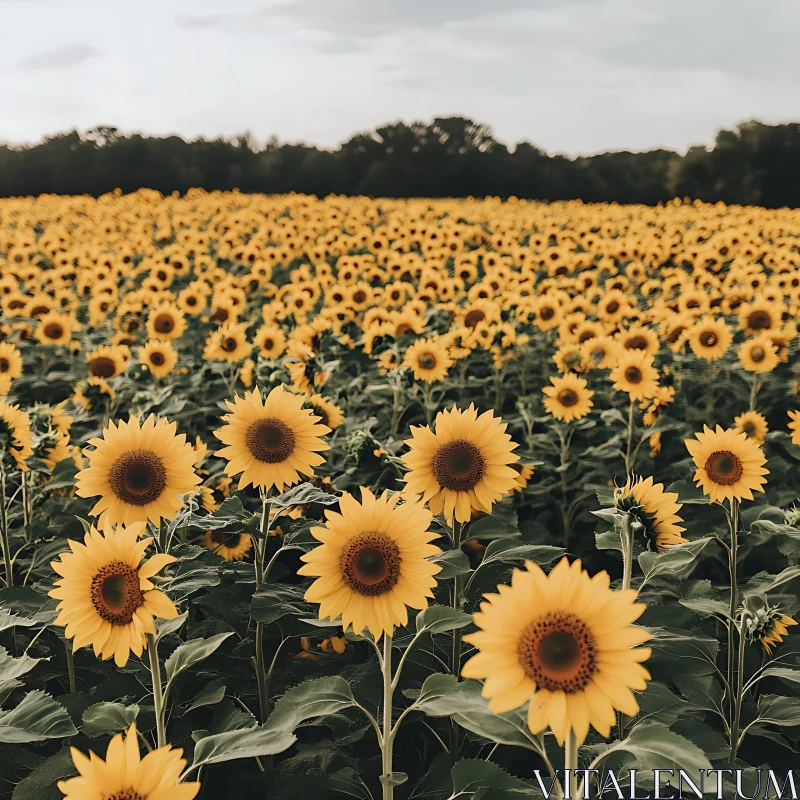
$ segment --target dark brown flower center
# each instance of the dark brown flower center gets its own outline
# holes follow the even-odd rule
[[[437,363],[435,355],[431,353],[423,353],[419,358],[418,362],[420,367],[425,370],[430,370],[434,369]]]
[[[480,309],[473,309],[467,313],[464,319],[464,324],[468,327],[474,327],[485,318],[485,313]]]
[[[546,321],[551,319],[555,316],[555,311],[552,307],[546,306],[541,309],[540,314],[541,319]]]
[[[634,366],[630,366],[626,368],[624,375],[625,379],[632,384],[637,384],[641,382],[643,377],[641,371],[638,367]]]
[[[128,789],[122,790],[104,799],[105,800],[147,800],[139,792],[132,788]]]
[[[441,487],[454,491],[470,491],[482,480],[486,470],[486,462],[479,448],[474,444],[466,440],[456,440],[440,447],[434,457],[432,467],[433,475]]]
[[[750,313],[748,317],[748,327],[753,330],[762,329],[769,329],[771,326],[771,317],[768,312],[761,310]]]
[[[153,502],[159,498],[167,485],[167,475],[165,467],[160,457],[152,451],[140,449],[123,453],[112,464],[109,475],[109,483],[113,493],[124,502],[132,505],[143,506]]]
[[[160,366],[164,365],[165,361],[164,355],[160,352],[153,352],[150,357],[151,363],[156,366]]]
[[[411,331],[412,329],[410,325],[406,323],[400,323],[396,329],[396,334],[398,337],[403,335]]]
[[[263,349],[266,351],[271,351],[275,345],[273,338],[266,338],[263,343]]]
[[[227,337],[222,340],[222,349],[229,353],[234,352],[237,348],[238,344],[236,339],[232,337]]]
[[[318,405],[312,405],[313,413],[319,418],[317,422],[320,424],[327,426],[329,425],[329,416],[326,410],[322,407]]]
[[[710,331],[705,331],[700,334],[699,339],[702,346],[707,347],[712,347],[716,345],[718,341],[718,337],[714,332]]]
[[[401,559],[399,547],[389,536],[380,532],[366,532],[356,536],[345,545],[340,556],[340,568],[344,582],[352,590],[364,596],[379,596],[389,591],[397,584],[400,575]]]
[[[5,358],[0,358],[0,373],[5,373],[10,369],[10,365],[9,361]]]
[[[765,359],[766,355],[766,351],[760,346],[755,346],[751,349],[750,356],[752,361],[759,363]]]
[[[756,434],[756,429],[754,423],[750,422],[746,422],[742,429],[747,437],[752,437]]]
[[[102,378],[108,378],[113,377],[116,373],[116,366],[114,361],[110,358],[103,356],[92,359],[89,366],[90,373],[94,376]]]
[[[157,333],[166,334],[171,333],[175,327],[175,319],[169,314],[158,314],[154,323],[154,328]]]
[[[359,304],[363,303],[366,299],[366,295],[363,290],[359,290],[354,293],[353,297],[353,301]]]
[[[743,466],[741,461],[738,456],[729,451],[715,451],[707,458],[704,468],[710,480],[717,484],[728,486],[735,484],[742,477],[743,471]]]
[[[64,331],[62,326],[59,323],[51,322],[44,326],[44,333],[47,338],[55,340],[56,339],[60,339],[63,335]]]
[[[102,619],[114,625],[125,625],[131,623],[135,612],[144,602],[144,595],[140,588],[139,572],[121,561],[114,561],[100,568],[93,578],[91,586],[91,599],[95,610]]]
[[[606,307],[607,312],[613,314],[618,311],[620,306],[618,301],[611,301]]]
[[[562,389],[557,396],[558,402],[563,406],[570,407],[576,404],[579,398],[576,392],[571,389]]]
[[[645,350],[648,344],[647,339],[643,336],[637,335],[628,339],[625,344],[626,349],[630,349]]]
[[[235,548],[239,545],[241,537],[241,533],[223,530],[215,530],[211,532],[211,540],[217,545],[223,546],[227,548]]]
[[[222,323],[227,321],[229,317],[229,311],[224,308],[219,308],[214,311],[211,317],[212,322],[213,321]]]
[[[517,651],[519,662],[528,677],[540,688],[568,693],[575,693],[585,688],[592,678],[596,670],[598,652],[595,638],[586,624],[573,614],[562,612],[549,612],[542,617],[526,626],[518,642]]]
[[[245,443],[252,456],[259,461],[270,463],[279,463],[285,461],[294,451],[296,442],[294,434],[287,424],[279,419],[270,417],[257,420],[249,427],[245,436]]]

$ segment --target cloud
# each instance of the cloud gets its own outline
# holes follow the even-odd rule
[[[35,55],[24,58],[18,62],[18,69],[34,71],[78,66],[90,59],[100,55],[100,51],[93,46],[77,43],[57,48]]]

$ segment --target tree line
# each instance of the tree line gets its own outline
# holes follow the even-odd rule
[[[681,196],[708,201],[774,207],[800,207],[800,123],[769,125],[753,120],[719,132],[712,147],[694,146],[685,155],[661,149],[644,152],[611,152],[580,158],[551,155],[525,141],[511,148],[495,139],[490,127],[459,116],[423,122],[389,124],[354,136],[333,150],[272,140],[261,146],[248,136],[187,141],[177,136],[159,137],[126,134],[113,127],[100,127],[81,134],[77,130],[49,137],[37,144],[19,147],[0,145],[0,196],[26,196],[47,193],[100,195],[118,188],[127,193],[146,186],[166,194],[200,187],[209,191],[238,189],[243,192],[365,195],[396,197],[497,196],[549,200],[581,199],[585,201],[654,204]]]

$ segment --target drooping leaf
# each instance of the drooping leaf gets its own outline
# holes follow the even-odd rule
[[[310,482],[305,482],[270,500],[272,508],[283,509],[301,505],[305,505],[316,504],[328,506],[338,503],[339,499],[337,495],[326,492],[314,486]]]
[[[215,705],[224,699],[226,691],[226,687],[224,683],[220,681],[212,681],[199,692],[191,701],[185,713],[188,713],[199,707]]]
[[[459,575],[465,574],[471,571],[469,559],[465,553],[460,549],[443,550],[443,552],[429,559],[432,563],[439,564],[442,568],[436,576],[437,580],[447,580]]]
[[[674,574],[687,567],[696,560],[705,547],[715,540],[715,537],[708,536],[700,539],[677,545],[660,554],[648,551],[641,553],[638,560],[644,574],[643,586],[659,574]]]
[[[415,619],[415,626],[417,633],[441,633],[466,627],[472,623],[472,617],[462,611],[445,606],[430,606],[418,613]]]
[[[758,717],[760,721],[780,726],[791,726],[800,725],[800,698],[771,695],[764,695],[759,698],[758,707]]]

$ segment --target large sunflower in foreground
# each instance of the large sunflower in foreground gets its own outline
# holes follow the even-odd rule
[[[184,504],[181,496],[192,492],[200,481],[193,468],[195,452],[183,434],[176,434],[176,423],[150,415],[140,427],[139,420],[132,416],[128,422],[110,422],[102,437],[89,440],[94,449],[84,451],[90,466],[78,473],[76,486],[78,497],[102,496],[90,513],[94,515],[102,514],[101,525],[106,520],[115,523],[128,524],[150,520],[157,525],[162,518],[171,519]]]
[[[186,767],[182,749],[173,749],[170,744],[149,752],[141,759],[135,723],[126,732],[115,735],[108,745],[105,762],[91,751],[88,758],[76,748],[71,748],[71,756],[80,776],[57,782],[58,787],[67,800],[155,800],[193,800],[202,786],[197,782],[178,783],[179,777]]]
[[[619,507],[634,514],[643,526],[643,534],[649,549],[662,552],[670,547],[688,541],[680,535],[685,529],[676,523],[684,521],[676,514],[682,507],[678,501],[679,493],[665,492],[663,484],[654,484],[652,476],[645,479],[640,478],[627,482],[625,486],[617,491],[614,503]]]
[[[731,429],[722,429],[718,424],[713,432],[707,425],[702,432],[696,434],[696,439],[684,440],[697,468],[693,479],[713,503],[717,502],[746,499],[753,500],[752,491],[763,491],[766,480],[763,476],[770,473],[762,466],[767,462],[760,447],[746,436]]]
[[[423,497],[435,515],[443,512],[451,525],[454,518],[463,523],[470,521],[472,508],[489,514],[492,504],[513,491],[519,473],[509,465],[519,460],[519,456],[512,452],[517,445],[506,432],[506,426],[490,410],[479,415],[473,404],[465,411],[454,408],[439,413],[434,421],[435,433],[430,428],[421,426],[411,427],[412,439],[404,441],[411,449],[402,459],[410,470],[405,477],[408,492]]]
[[[636,590],[611,591],[608,573],[603,571],[591,578],[578,561],[571,563],[565,558],[547,575],[533,562],[526,562],[526,570],[514,569],[510,587],[500,586],[498,594],[487,594],[473,620],[480,630],[463,638],[480,651],[463,665],[462,676],[484,680],[482,695],[490,700],[490,709],[499,715],[528,703],[528,726],[535,735],[550,726],[561,746],[572,728],[580,745],[585,739],[591,725],[606,738],[616,720],[616,710],[633,717],[640,710],[632,690],[643,691],[650,676],[641,663],[650,657],[651,649],[635,647],[650,639],[650,633],[631,624],[646,610],[644,605],[636,602]]]
[[[572,373],[568,373],[559,377],[551,377],[552,386],[543,387],[543,392],[546,396],[544,403],[546,410],[558,420],[568,422],[582,418],[589,413],[593,405],[591,398],[595,393],[588,388],[586,380]]]
[[[326,527],[312,528],[311,534],[323,544],[301,557],[305,563],[297,574],[317,577],[305,594],[306,601],[320,604],[319,619],[341,619],[344,630],[352,624],[354,633],[359,634],[367,627],[377,640],[384,633],[392,635],[395,627],[407,625],[407,607],[422,609],[426,608],[441,567],[425,559],[440,553],[439,548],[429,543],[439,535],[428,530],[433,517],[420,501],[398,504],[399,495],[375,497],[367,488],[361,488],[361,504],[347,492],[339,500],[340,513],[326,511]]]
[[[233,402],[225,401],[232,412],[223,417],[225,425],[213,434],[227,446],[216,453],[227,460],[226,474],[231,477],[241,474],[238,489],[251,485],[267,489],[275,486],[281,491],[299,481],[301,474],[313,477],[315,467],[325,461],[317,452],[330,449],[322,437],[331,431],[328,427],[319,423],[312,410],[303,407],[304,398],[289,392],[279,386],[273,389],[263,400],[257,387],[243,397],[236,395]]]
[[[119,667],[125,666],[131,652],[140,657],[146,646],[145,634],[155,632],[154,617],[173,619],[179,614],[172,601],[162,592],[156,589],[149,579],[176,558],[166,554],[156,554],[142,564],[142,558],[152,538],[139,539],[144,527],[141,523],[126,528],[106,529],[104,535],[92,527],[82,542],[70,541],[70,550],[61,554],[59,561],[51,562],[51,566],[60,576],[49,596],[59,600],[56,624],[65,626],[65,637],[73,640],[73,650],[92,645],[95,655],[105,660],[113,657]]]

